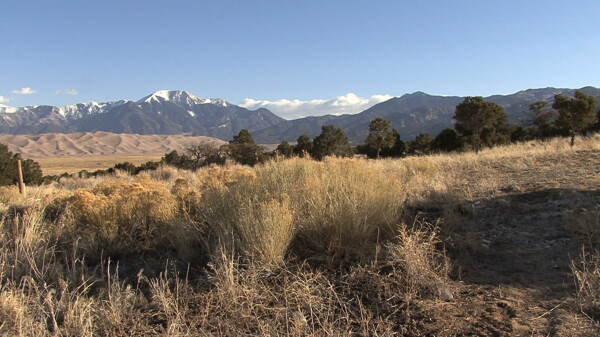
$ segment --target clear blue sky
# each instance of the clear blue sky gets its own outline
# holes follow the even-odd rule
[[[566,1],[479,1],[475,0],[401,1],[252,0],[220,1],[46,0],[2,0],[0,12],[0,94],[8,105],[63,104],[95,100],[136,99],[158,89],[185,89],[204,97],[222,97],[234,103],[250,98],[271,100],[329,98],[352,92],[365,97],[377,94],[400,95],[417,90],[435,94],[478,95],[513,92],[524,88],[554,86],[563,87],[600,86],[600,0]],[[37,93],[26,95],[12,92],[22,88],[31,88]],[[56,92],[74,88],[70,95]]]

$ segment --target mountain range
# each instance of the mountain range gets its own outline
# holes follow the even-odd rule
[[[256,141],[264,144],[295,140],[301,135],[318,136],[322,125],[332,124],[342,128],[353,143],[361,143],[367,135],[369,122],[376,117],[382,117],[391,121],[403,139],[411,139],[420,133],[436,134],[444,128],[452,127],[455,108],[465,97],[455,96],[439,96],[418,92],[397,97],[375,105],[357,114],[317,116],[286,120],[263,108],[251,110],[232,104],[222,99],[201,98],[185,91],[163,91],[155,92],[137,101],[124,100],[104,103],[91,102],[60,107],[50,106],[34,106],[15,108],[0,105],[0,133],[15,134],[66,133],[93,131],[104,131],[118,133],[157,134],[188,134],[198,136],[208,136],[228,140],[242,129],[251,131]],[[504,106],[511,123],[527,125],[531,119],[528,105],[539,100],[552,101],[555,94],[573,95],[576,89],[548,88],[530,89],[507,95],[492,95],[484,99]],[[592,87],[578,89],[600,99],[600,89]]]
[[[17,134],[63,133],[104,131],[118,133],[143,134],[190,134],[196,136],[207,136],[225,139],[229,139],[241,129],[255,131],[276,125],[284,120],[266,109],[249,110],[220,99],[201,98],[185,91],[168,91],[164,90],[155,92],[136,101],[125,100],[103,103],[93,102],[70,105],[60,107],[52,106],[31,106],[18,108],[0,107],[0,133]]]

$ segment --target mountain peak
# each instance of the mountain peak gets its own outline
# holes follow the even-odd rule
[[[144,97],[137,101],[138,104],[149,103],[155,103],[170,102],[175,104],[181,106],[189,107],[196,104],[212,104],[226,106],[229,104],[223,99],[202,98],[195,95],[187,91],[181,90],[160,90],[154,92],[151,94]]]
[[[194,101],[202,99],[186,91],[178,90],[158,90],[138,100],[140,104],[145,102],[149,103],[155,101],[159,102],[164,101],[178,101],[183,99],[186,100],[190,100]]]

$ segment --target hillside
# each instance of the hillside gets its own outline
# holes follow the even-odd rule
[[[356,144],[363,142],[368,133],[368,127],[371,120],[377,117],[382,117],[391,121],[394,128],[398,130],[402,138],[406,140],[412,139],[420,133],[427,133],[435,135],[445,128],[453,127],[453,118],[456,105],[462,101],[465,97],[431,95],[421,92],[403,95],[378,104],[360,113],[353,115],[310,117],[282,122],[276,125],[255,132],[255,139],[260,142],[267,143],[275,143],[283,140],[295,141],[302,133],[315,138],[320,132],[321,126],[331,124],[338,126],[344,130],[352,142]],[[569,95],[574,95],[574,89],[544,88],[540,89],[530,89],[507,95],[495,95],[484,98],[501,105],[505,108],[510,122],[527,126],[531,118],[528,106],[535,101],[542,100],[552,101],[555,94],[562,93]],[[586,87],[581,90],[596,97],[600,97],[600,88]]]

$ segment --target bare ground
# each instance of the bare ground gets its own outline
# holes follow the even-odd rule
[[[600,336],[600,327],[580,311],[575,299],[575,286],[569,262],[579,254],[579,244],[569,229],[569,219],[578,212],[600,208],[600,151],[590,150],[542,156],[534,159],[530,166],[503,160],[493,160],[476,169],[465,169],[462,175],[465,179],[457,188],[468,192],[469,197],[457,206],[464,227],[456,238],[457,244],[452,250],[457,265],[456,272],[460,285],[455,301],[441,304],[426,305],[429,317],[435,317],[435,321],[428,325],[433,335],[492,336]],[[436,218],[441,210],[433,208],[422,212],[423,216]],[[491,180],[493,189],[471,188]]]

